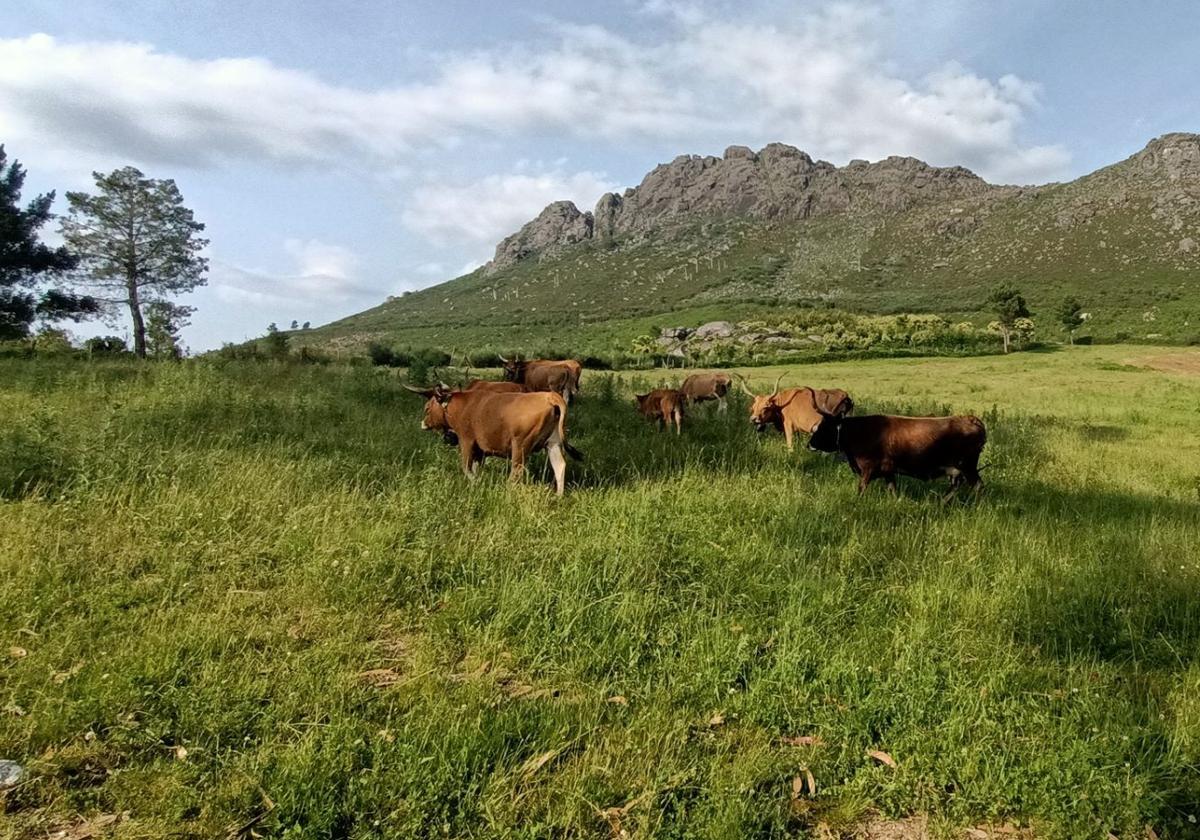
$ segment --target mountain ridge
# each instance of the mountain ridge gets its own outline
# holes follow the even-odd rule
[[[375,341],[441,346],[482,343],[509,348],[533,342],[545,347],[628,345],[628,332],[656,314],[671,323],[684,310],[711,314],[743,307],[829,307],[866,314],[929,313],[987,324],[986,296],[1001,281],[1019,285],[1044,329],[1053,324],[1052,310],[1067,295],[1078,297],[1092,316],[1087,329],[1096,338],[1200,342],[1200,134],[1177,132],[1156,137],[1129,157],[1068,182],[1029,186],[991,185],[964,167],[935,167],[913,158],[894,156],[872,163],[855,160],[840,168],[784,144],[770,144],[757,152],[733,145],[721,156],[682,155],[651,169],[636,187],[602,196],[591,212],[567,202],[553,202],[520,229],[499,242],[492,262],[462,277],[399,297],[306,334],[313,344],[349,348]]]

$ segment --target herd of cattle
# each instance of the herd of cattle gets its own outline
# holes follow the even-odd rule
[[[680,435],[686,407],[715,400],[719,414],[728,410],[726,400],[735,378],[751,400],[750,420],[760,432],[772,427],[783,432],[789,452],[797,434],[809,435],[809,449],[843,455],[858,478],[860,494],[875,478],[882,478],[893,492],[897,474],[928,480],[948,476],[951,495],[962,485],[980,487],[979,460],[986,441],[985,425],[976,416],[914,417],[887,415],[851,416],[855,404],[845,390],[802,387],[780,390],[781,374],[769,394],[753,394],[742,376],[719,372],[692,374],[676,389],[658,389],[635,396],[637,410],[660,428],[673,428]],[[473,479],[487,455],[511,459],[511,478],[520,478],[528,455],[546,449],[559,496],[564,492],[567,455],[581,461],[583,456],[566,441],[567,406],[578,393],[582,367],[579,361],[502,359],[504,363],[504,381],[474,379],[456,390],[442,383],[432,388],[404,387],[427,398],[421,428],[441,432],[448,443],[458,445],[464,474]]]

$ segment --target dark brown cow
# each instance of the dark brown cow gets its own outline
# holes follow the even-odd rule
[[[578,391],[582,369],[581,363],[576,360],[523,360],[519,358],[509,359],[499,356],[504,364],[504,376],[506,380],[523,384],[529,391],[552,391],[561,394],[568,403]]]
[[[658,428],[669,428],[673,421],[675,426],[677,435],[681,434],[681,427],[686,399],[682,391],[671,389],[657,389],[645,394],[634,396],[639,412],[648,419],[654,420]]]
[[[949,498],[962,482],[973,488],[981,485],[978,462],[986,440],[986,428],[979,418],[971,415],[940,417],[913,417],[882,415],[848,417],[826,414],[813,426],[809,445],[812,450],[845,453],[851,469],[859,476],[859,494],[863,492],[873,479],[882,477],[894,493],[897,473],[927,480],[950,476]]]
[[[473,480],[487,455],[512,459],[510,478],[515,481],[523,474],[525,462],[530,454],[545,448],[554,474],[557,494],[562,496],[565,485],[566,454],[581,460],[581,454],[567,443],[565,427],[567,408],[565,400],[556,393],[507,393],[484,390],[448,391],[439,388],[433,390],[425,406],[421,428],[441,432],[459,447],[463,472]]]
[[[689,404],[715,400],[718,404],[718,413],[723,413],[727,411],[726,396],[732,384],[732,378],[729,374],[721,372],[692,374],[686,378],[679,389]]]
[[[814,389],[807,386],[779,391],[779,384],[785,374],[781,374],[777,379],[772,392],[766,395],[754,395],[742,380],[742,388],[753,400],[750,409],[750,419],[760,433],[771,426],[784,433],[787,449],[792,452],[794,446],[793,438],[797,433],[806,434],[822,419],[823,414],[843,416],[853,412],[853,401],[845,391],[840,389]]]

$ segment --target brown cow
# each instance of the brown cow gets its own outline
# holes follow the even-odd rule
[[[634,396],[639,412],[648,419],[654,420],[658,429],[667,428],[674,422],[677,435],[681,434],[681,426],[686,398],[682,391],[671,389],[657,389],[645,394]]]
[[[787,449],[793,452],[794,445],[793,438],[798,433],[807,434],[821,419],[824,412],[838,417],[847,415],[853,411],[853,401],[845,391],[840,389],[814,389],[807,386],[779,391],[779,384],[785,374],[781,374],[777,379],[772,392],[767,395],[754,395],[742,379],[741,383],[743,390],[754,399],[750,408],[750,419],[760,433],[771,426],[784,433]]]
[[[489,380],[473,379],[468,382],[463,388],[464,391],[474,391],[481,390],[496,393],[522,393],[527,390],[524,385],[514,382]]]
[[[565,400],[556,393],[504,393],[485,390],[449,391],[440,387],[432,390],[426,403],[421,428],[442,432],[450,442],[455,442],[459,447],[463,472],[473,480],[487,455],[511,458],[510,478],[515,481],[523,474],[525,462],[530,454],[545,448],[555,477],[556,491],[561,497],[565,486],[565,454],[582,461],[581,453],[567,443],[565,427],[567,408]]]
[[[519,358],[509,359],[499,356],[504,364],[504,376],[506,380],[523,384],[529,391],[552,391],[561,394],[568,403],[578,391],[582,369],[581,363],[576,360],[523,360]]]
[[[714,400],[718,402],[718,413],[723,413],[727,411],[726,396],[732,383],[732,378],[729,374],[721,372],[692,374],[686,378],[679,389],[689,404]]]
[[[897,473],[929,481],[945,475],[950,477],[949,498],[962,482],[973,488],[981,485],[978,462],[986,440],[986,428],[979,418],[971,415],[940,417],[913,417],[882,415],[847,417],[823,413],[820,421],[811,427],[810,448],[819,451],[844,453],[852,470],[859,476],[859,493],[863,493],[873,478],[882,477],[891,491],[895,493]]]

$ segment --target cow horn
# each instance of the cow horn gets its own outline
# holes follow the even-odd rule
[[[780,374],[775,383],[771,395],[772,397],[776,396],[779,392],[779,387],[782,380],[787,373],[787,371]]]
[[[497,356],[503,363],[507,364],[510,360],[506,358],[502,355],[498,353],[497,352]]]
[[[746,394],[752,398],[756,396],[749,387],[746,378],[737,372],[733,374],[738,380],[741,388]]]
[[[422,388],[407,384],[403,384],[402,387],[411,392],[420,394],[427,397],[433,394],[434,389]]]

